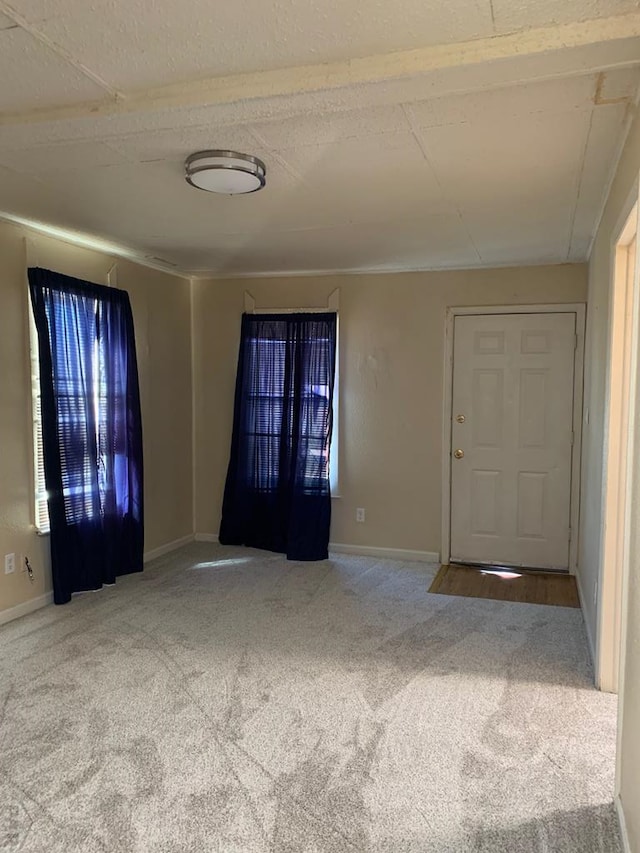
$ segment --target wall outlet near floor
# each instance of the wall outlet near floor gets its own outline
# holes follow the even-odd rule
[[[356,508],[356,522],[363,523],[365,522],[366,512],[365,513],[365,508]]]
[[[15,572],[16,564],[16,557],[15,552],[11,554],[6,554],[4,558],[4,569],[5,575],[10,574]]]

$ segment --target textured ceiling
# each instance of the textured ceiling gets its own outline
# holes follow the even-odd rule
[[[636,0],[473,0],[303,3],[298,0],[248,0],[241,4],[213,4],[208,0],[13,0],[0,0],[0,206],[2,213],[108,239],[148,258],[159,258],[187,273],[226,275],[306,271],[413,269],[585,260],[640,79],[640,14]],[[183,159],[197,149],[230,148],[258,155],[267,163],[267,189],[248,197],[222,197],[195,191],[183,181]]]

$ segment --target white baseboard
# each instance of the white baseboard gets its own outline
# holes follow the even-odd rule
[[[190,543],[195,539],[192,533],[188,535],[177,539],[144,553],[144,563],[146,563]]]
[[[627,830],[623,807],[619,796],[616,796],[614,801],[620,828],[620,832],[622,843],[624,853],[631,853],[631,848]]]
[[[21,617],[27,615],[52,603],[53,603],[53,592],[48,592],[38,597],[2,611],[0,611],[0,626]]]
[[[409,550],[346,544],[329,542],[329,552],[368,556],[410,562],[418,562],[439,563],[439,554],[435,552]],[[206,533],[195,533],[194,541],[218,543],[218,534]]]
[[[594,639],[592,633],[591,628],[585,615],[587,611],[585,607],[585,597],[582,587],[580,574],[578,572],[573,576],[575,577],[579,600],[587,637],[589,649],[593,666],[597,677],[598,668],[597,664]]]
[[[209,542],[218,543],[218,534],[206,533],[196,533],[194,537],[196,542]]]
[[[434,552],[367,546],[329,542],[329,552],[375,557],[385,559],[396,560],[408,562],[416,562],[439,563],[439,554]]]

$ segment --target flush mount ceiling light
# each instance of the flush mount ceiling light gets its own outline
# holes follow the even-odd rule
[[[185,178],[190,185],[205,191],[231,195],[256,192],[266,185],[266,166],[260,159],[254,156],[228,150],[207,150],[191,154],[185,162]]]

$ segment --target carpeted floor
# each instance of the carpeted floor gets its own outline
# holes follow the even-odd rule
[[[580,610],[436,595],[425,592],[438,567],[344,556],[316,564],[289,563],[277,555],[196,543],[150,564],[144,574],[118,580],[117,587],[77,597],[66,607],[51,607],[0,629],[0,851],[27,853],[352,853],[615,853],[620,850],[612,801],[616,698],[594,691]]]

